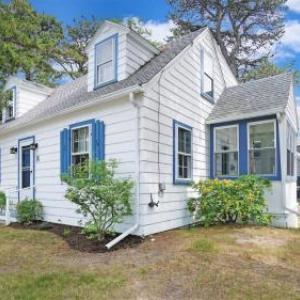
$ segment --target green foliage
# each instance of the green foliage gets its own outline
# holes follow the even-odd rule
[[[6,205],[6,200],[7,202],[6,196],[4,192],[0,191],[0,210],[4,209]]]
[[[298,84],[300,83],[300,75],[299,71],[294,69],[294,67],[293,63],[289,63],[282,67],[280,67],[275,64],[271,61],[266,58],[258,65],[258,66],[245,73],[243,79],[244,81],[255,80],[280,74],[285,72],[289,72],[293,73],[295,83]]]
[[[16,207],[17,214],[17,218],[20,223],[24,223],[29,224],[37,220],[42,220],[43,214],[43,209],[42,205],[39,201],[32,199],[27,199],[26,197],[26,199],[18,203]]]
[[[253,175],[246,175],[234,180],[229,180],[209,179],[204,181],[200,181],[192,186],[201,195],[197,198],[188,199],[188,208],[197,221],[203,222],[204,226],[208,226],[217,223],[255,223],[261,225],[268,225],[271,221],[271,217],[266,211],[266,202],[264,196],[265,190],[271,186],[270,181]]]
[[[55,68],[53,63],[53,59],[60,50],[59,46],[63,38],[63,33],[61,25],[57,22],[55,18],[47,15],[38,13],[33,9],[28,0],[13,0],[11,1],[0,1],[0,88],[3,87],[3,83],[8,76],[16,73],[21,74],[28,80],[34,80],[44,84],[53,85],[61,75]]]
[[[85,225],[92,228],[95,226],[98,240],[102,240],[107,233],[113,231],[115,225],[122,222],[125,216],[131,215],[132,212],[130,203],[133,184],[132,180],[116,178],[115,173],[117,165],[116,161],[112,160],[108,161],[92,162],[81,166],[77,166],[72,169],[72,176],[68,175],[63,176],[61,179],[69,185],[65,195],[65,198],[78,205],[78,212],[90,220]]]
[[[70,228],[64,227],[63,232],[64,233],[62,233],[64,237],[65,237],[69,236],[71,232]]]

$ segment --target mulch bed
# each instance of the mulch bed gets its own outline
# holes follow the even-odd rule
[[[112,240],[117,236],[106,236],[104,240],[100,241],[94,239],[90,239],[85,235],[81,233],[82,228],[74,226],[44,222],[34,222],[36,223],[28,224],[13,223],[9,226],[18,229],[22,229],[43,230],[51,232],[61,237],[69,244],[70,248],[83,252],[96,253],[102,253],[121,249],[132,248],[136,247],[143,242],[143,238],[136,236],[130,235],[128,236],[113,247],[113,248],[109,250],[104,246]]]

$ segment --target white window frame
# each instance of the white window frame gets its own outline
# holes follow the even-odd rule
[[[116,53],[117,49],[116,50],[117,44],[117,36],[115,35],[113,35],[101,41],[95,45],[95,53],[94,57],[95,61],[94,67],[95,65],[95,88],[100,87],[108,83],[112,82],[116,80],[116,71],[117,57]],[[112,45],[112,59],[108,61],[97,64],[97,54],[98,56],[97,48],[102,46],[100,45],[102,44],[109,41],[111,41]],[[100,82],[98,76],[98,67],[107,63],[111,61],[112,63],[112,70],[113,78],[105,81]],[[98,50],[100,53],[101,55],[101,52],[102,51]]]
[[[176,122],[175,125],[175,137],[174,141],[175,145],[175,156],[174,160],[175,164],[175,183],[188,183],[192,181],[193,175],[193,132],[192,128],[186,125]],[[178,151],[178,142],[179,142],[178,138],[178,134],[179,128],[181,128],[191,133],[191,152],[190,154],[186,153],[183,153]],[[190,156],[191,160],[190,167],[191,168],[190,172],[190,176],[189,178],[185,178],[179,177],[179,172],[178,167],[179,169],[178,162],[178,156],[179,154],[187,156]]]
[[[292,174],[288,174],[288,161],[286,161],[286,176],[290,178],[294,178],[296,173],[295,171],[295,167],[297,162],[297,158],[296,153],[297,153],[296,146],[296,142],[297,136],[294,131],[293,128],[289,122],[287,122],[286,131],[286,139],[287,137],[286,144],[286,155],[289,149],[293,157],[293,165],[291,161],[290,162],[291,166],[289,167],[293,166],[293,170],[291,167],[290,169],[292,172]],[[292,145],[293,149],[290,149],[289,146],[289,133],[291,134],[290,138],[292,138]],[[287,160],[287,157],[286,158]]]
[[[252,174],[250,171],[250,150],[255,150],[251,148],[250,147],[250,127],[253,125],[260,125],[269,123],[273,123],[274,129],[274,141],[275,161],[275,166],[274,173],[272,174],[255,174],[253,175],[264,176],[270,176],[275,177],[277,174],[278,167],[277,162],[277,130],[276,121],[275,119],[271,119],[269,120],[264,120],[260,121],[250,122],[247,124],[247,152],[248,174]],[[261,149],[272,149],[269,147],[265,147]]]
[[[70,147],[71,157],[71,166],[73,167],[74,165],[73,160],[73,156],[80,155],[88,154],[89,156],[89,162],[91,161],[92,155],[92,127],[90,124],[86,124],[84,125],[73,127],[71,129],[71,143]],[[82,128],[88,128],[88,139],[89,137],[88,146],[88,152],[76,153],[73,152],[73,134],[74,130],[77,130]]]
[[[239,176],[239,171],[240,173],[239,166],[239,155],[240,157],[239,148],[239,125],[237,124],[232,124],[234,125],[229,125],[214,127],[214,133],[213,131],[214,138],[213,143],[214,141],[213,156],[213,171],[214,177],[228,178],[237,177]],[[222,153],[228,153],[230,152],[237,152],[237,158],[238,156],[237,163],[237,175],[217,175],[216,172],[216,163],[215,154]],[[237,146],[236,151],[227,151],[217,152],[216,147],[216,134],[217,130],[223,129],[227,129],[229,128],[236,128],[237,130]]]
[[[202,73],[201,84],[201,95],[207,98],[212,101],[214,101],[215,97],[215,91],[214,72],[214,68],[213,57],[208,51],[203,48],[201,50],[201,66],[202,70],[201,75]],[[204,89],[205,83],[204,85],[205,80],[205,76],[206,76],[211,80],[212,88],[212,96],[205,92]],[[212,74],[210,75],[208,74],[206,69],[205,68],[205,56],[209,56],[211,60],[212,66]]]
[[[11,103],[12,101],[13,115],[10,117],[9,118],[7,114],[8,112],[7,106],[5,109],[4,107],[4,119],[2,114],[2,123],[4,120],[4,122],[12,120],[15,118],[16,110],[16,89],[15,87],[10,89],[8,89],[12,91],[12,98],[13,99],[9,100],[8,105],[10,101]]]

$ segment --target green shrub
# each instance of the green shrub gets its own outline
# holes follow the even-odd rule
[[[18,203],[16,207],[17,215],[17,220],[21,223],[31,224],[33,221],[42,220],[43,213],[43,209],[42,205],[39,201],[31,199],[26,199]]]
[[[188,208],[196,220],[201,222],[206,226],[207,226],[217,223],[255,223],[261,225],[268,225],[271,221],[271,216],[266,211],[266,202],[264,196],[265,190],[271,186],[270,181],[253,175],[246,175],[234,180],[229,180],[209,179],[204,181],[200,181],[192,186],[199,194],[198,198],[189,199],[188,204]]]
[[[0,191],[0,210],[5,209],[6,203],[6,196],[4,192]]]
[[[133,187],[133,182],[129,179],[124,179],[116,178],[115,173],[117,165],[116,161],[112,160],[109,161],[91,162],[85,165],[74,167],[72,170],[72,175],[63,176],[62,180],[66,182],[69,186],[64,197],[79,206],[77,212],[83,214],[89,221],[85,224],[87,232],[90,229],[95,230],[98,240],[102,240],[106,234],[114,230],[115,225],[122,222],[124,217],[132,214],[130,202],[131,198],[131,191]]]

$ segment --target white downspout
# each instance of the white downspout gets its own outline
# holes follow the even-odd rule
[[[135,193],[135,211],[136,217],[135,224],[127,230],[117,237],[105,245],[106,248],[109,249],[111,248],[122,240],[130,234],[136,231],[138,228],[140,224],[140,143],[139,139],[140,119],[140,106],[136,99],[135,100],[135,95],[132,91],[129,95],[129,100],[133,105],[135,107],[136,115],[135,138],[135,149],[136,165],[135,170],[136,168],[135,176],[136,180]]]

